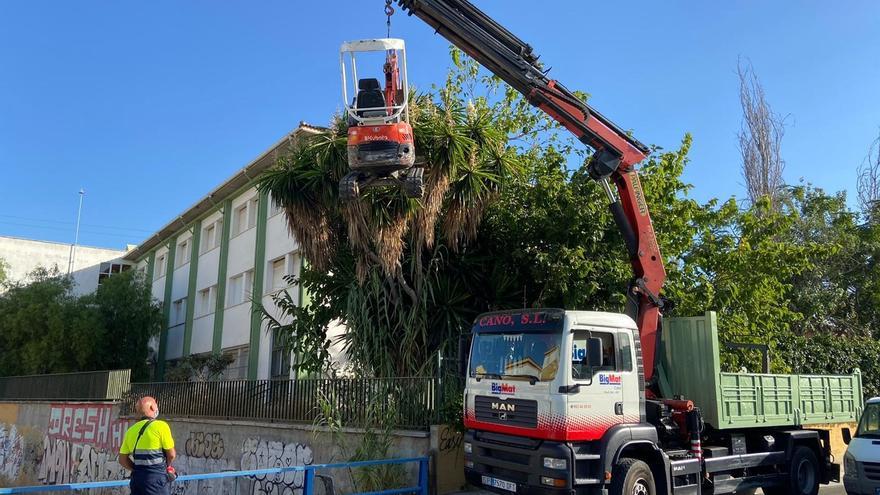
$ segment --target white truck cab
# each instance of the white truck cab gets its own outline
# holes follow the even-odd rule
[[[848,445],[844,458],[844,486],[848,495],[880,495],[880,397],[876,397],[867,401],[854,437],[848,429],[843,430],[844,440]]]

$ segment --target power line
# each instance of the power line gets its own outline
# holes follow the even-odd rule
[[[58,224],[73,227],[73,222],[69,222],[57,220],[26,217],[4,214],[0,214],[0,217],[9,218],[20,220],[41,222]],[[86,223],[83,223],[82,226],[92,227],[123,231],[135,231],[149,234],[155,232],[152,230],[143,229],[128,227],[122,227],[110,226]]]
[[[29,228],[56,231],[69,232],[71,229],[52,226],[28,224],[23,223],[9,222],[0,220],[0,225],[5,225]],[[133,234],[117,233],[101,232],[81,229],[80,232],[94,235],[122,239],[131,239],[136,236]]]

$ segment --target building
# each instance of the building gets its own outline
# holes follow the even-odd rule
[[[289,234],[284,213],[270,198],[256,190],[255,185],[261,173],[274,165],[277,157],[304,136],[318,132],[317,128],[302,124],[300,126],[127,254],[123,258],[144,271],[152,282],[152,294],[163,303],[167,327],[162,333],[157,344],[156,373],[160,380],[169,365],[185,356],[219,352],[230,355],[235,359],[223,376],[227,379],[260,379],[288,377],[290,373],[289,358],[272,336],[267,333],[257,310],[259,300],[268,308],[273,306],[271,296],[274,291],[288,290],[293,298],[302,304],[306,296],[298,287],[288,287],[284,277],[299,274],[302,264],[297,241]]]
[[[73,292],[76,296],[93,292],[104,278],[128,269],[132,264],[121,260],[127,251],[92,247],[62,243],[0,236],[0,259],[3,263],[8,282],[16,283],[27,282],[29,274],[39,267],[62,274],[70,273],[74,282]]]

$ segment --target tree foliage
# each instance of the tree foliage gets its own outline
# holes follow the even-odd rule
[[[372,192],[354,206],[338,205],[335,182],[345,170],[343,124],[290,153],[260,185],[286,206],[289,222],[310,264],[299,281],[314,299],[303,308],[290,299],[275,301],[285,316],[272,327],[287,333],[300,352],[315,351],[314,370],[327,358],[326,328],[333,321],[347,325],[347,350],[364,374],[413,374],[426,371],[433,351],[451,352],[477,313],[495,309],[542,306],[623,311],[624,292],[632,272],[603,191],[586,173],[584,148],[495,77],[485,76],[473,62],[453,50],[453,67],[444,86],[418,96],[414,122],[418,150],[425,155],[435,192],[422,205],[390,191]],[[821,368],[804,359],[795,343],[821,334],[825,340],[811,340],[812,347],[844,335],[856,350],[871,336],[879,336],[877,274],[878,230],[848,208],[843,194],[831,195],[809,185],[773,186],[773,195],[759,194],[743,207],[733,198],[700,203],[688,197],[691,186],[682,179],[692,139],[686,134],[676,150],[654,148],[639,170],[668,274],[665,295],[677,303],[673,316],[691,316],[717,310],[722,342],[768,343],[772,350],[774,372],[807,372]],[[856,364],[873,378],[880,372],[876,358],[828,361],[825,372],[849,373]],[[757,356],[723,350],[725,370],[757,369]]]
[[[857,193],[862,212],[870,218],[872,213],[879,207],[878,202],[880,199],[880,135],[870,144],[868,153],[863,162],[859,167],[858,172]]]
[[[781,156],[781,144],[785,129],[784,118],[774,113],[766,99],[764,90],[750,62],[739,62],[737,68],[740,85],[740,100],[743,113],[742,128],[738,136],[739,144],[742,160],[742,171],[748,195],[753,204],[765,198],[772,210],[778,208],[778,197],[784,185],[782,174],[785,164]]]
[[[203,354],[199,355],[193,354],[183,358],[172,367],[166,371],[164,379],[169,382],[201,382],[217,380],[221,378],[223,373],[230,364],[234,361],[234,357],[229,354]]]
[[[29,278],[32,282],[25,284],[13,284],[0,298],[0,375],[40,374],[110,369],[131,368],[133,379],[147,379],[149,371],[147,364],[148,342],[151,337],[157,335],[162,325],[161,307],[153,300],[150,289],[141,276],[133,271],[124,272],[104,280],[95,293],[78,297],[72,295],[72,279],[38,268]]]

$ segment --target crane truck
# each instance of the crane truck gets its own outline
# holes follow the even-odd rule
[[[634,271],[626,292],[626,314],[555,309],[529,309],[483,314],[474,322],[464,398],[465,474],[469,483],[505,494],[698,495],[702,493],[752,493],[759,487],[767,494],[816,495],[819,484],[840,479],[839,465],[833,463],[828,430],[803,427],[810,424],[855,421],[862,406],[860,375],[822,376],[721,373],[716,315],[710,314],[695,318],[667,318],[661,332],[662,313],[672,306],[661,294],[666,275],[636,166],[650,150],[544,72],[532,48],[466,0],[397,0],[405,12],[414,15],[520,93],[594,151],[587,164],[589,175],[602,185]]]

